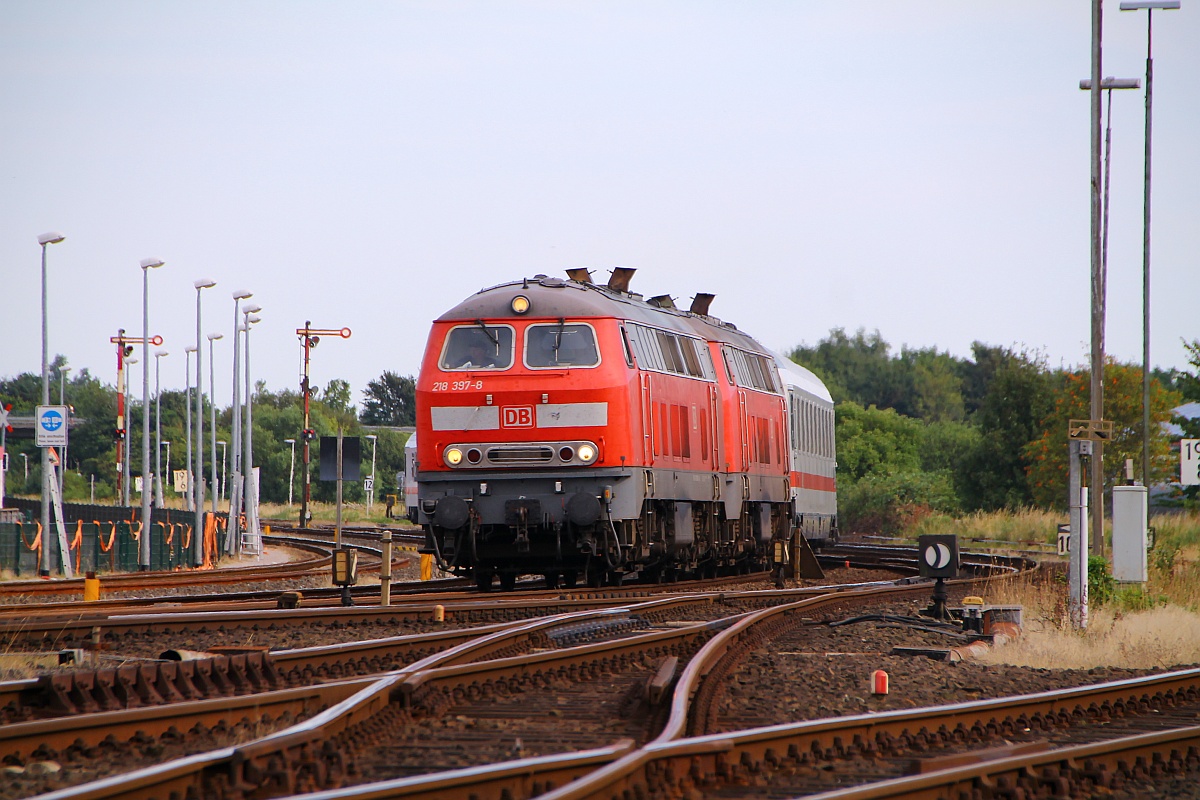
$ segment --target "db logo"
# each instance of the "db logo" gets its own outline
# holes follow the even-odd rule
[[[501,408],[502,418],[502,427],[509,428],[526,428],[534,426],[533,417],[533,406],[511,406]]]

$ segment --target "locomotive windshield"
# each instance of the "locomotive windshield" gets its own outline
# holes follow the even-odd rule
[[[512,365],[514,336],[512,328],[507,326],[489,326],[479,322],[472,325],[463,325],[452,328],[447,336],[439,366],[443,370],[506,369]]]
[[[530,325],[525,335],[525,365],[531,368],[587,367],[596,366],[600,361],[593,329],[589,325],[577,323],[570,324],[561,321],[557,323]]]

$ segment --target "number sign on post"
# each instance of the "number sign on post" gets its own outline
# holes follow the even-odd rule
[[[1180,444],[1180,483],[1185,486],[1194,485],[1200,485],[1200,439],[1181,439]]]

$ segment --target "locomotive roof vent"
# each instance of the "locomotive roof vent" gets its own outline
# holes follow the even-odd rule
[[[625,267],[615,267],[607,284],[607,288],[620,292],[628,292],[629,284],[636,269]]]
[[[708,316],[711,303],[716,296],[709,293],[697,293],[694,297],[689,310],[694,314]]]
[[[647,301],[648,304],[654,306],[665,309],[676,309],[676,308],[670,295],[665,294],[652,297]]]
[[[552,288],[560,288],[566,286],[566,281],[557,277],[550,277],[542,275],[539,281],[540,285]]]
[[[583,284],[592,284],[592,277],[590,269],[586,267],[566,269],[566,273],[570,279]]]

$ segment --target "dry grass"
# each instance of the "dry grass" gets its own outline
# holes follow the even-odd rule
[[[1200,614],[1196,613],[1198,565],[1190,563],[1169,576],[1154,570],[1145,590],[1119,589],[1113,600],[1099,607],[1092,605],[1086,631],[1076,631],[1070,623],[1067,585],[1059,578],[1044,575],[1020,577],[993,585],[981,585],[979,593],[990,603],[1024,606],[1025,624],[1024,636],[983,656],[979,661],[1049,669],[1088,669],[1105,666],[1144,669],[1171,667],[1200,663]],[[1146,603],[1147,599],[1157,599],[1157,606],[1133,610],[1128,607]],[[1193,600],[1185,607],[1180,600]]]
[[[977,512],[959,517],[942,514],[932,514],[922,518],[914,525],[904,531],[905,537],[914,539],[920,534],[954,533],[963,538],[1018,543],[1037,542],[1047,544],[1056,544],[1058,525],[1068,523],[1067,514],[1036,509],[1023,509],[1018,511],[1004,512]]]
[[[982,662],[1051,669],[1087,669],[1104,666],[1144,669],[1171,667],[1200,663],[1200,616],[1177,606],[1168,606],[1130,613],[1121,613],[1108,606],[1092,612],[1087,630],[1078,633],[1068,627],[1028,625],[1021,639],[992,650],[980,658]]]

